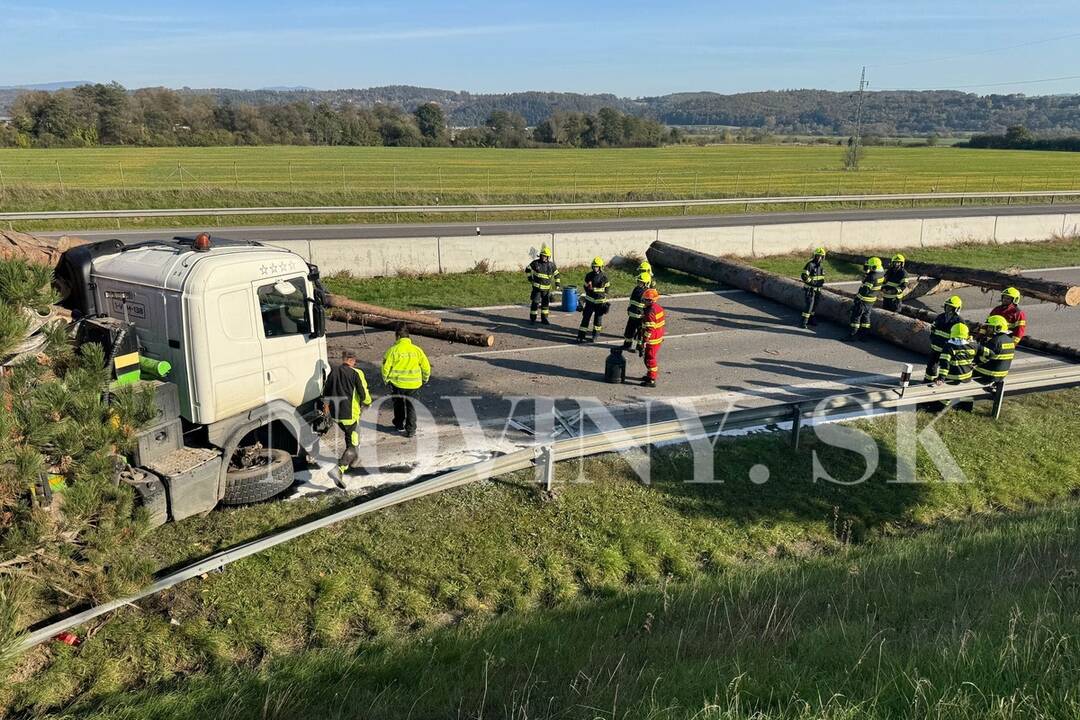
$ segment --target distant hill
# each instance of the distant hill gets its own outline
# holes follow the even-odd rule
[[[91,81],[82,80],[78,81],[65,81],[35,84],[0,86],[0,91],[27,91],[36,90],[53,91],[76,87],[80,85],[90,84]]]
[[[723,94],[708,92],[680,93],[631,99],[608,94],[587,94],[547,91],[529,91],[495,94],[411,86],[387,86],[361,89],[318,90],[302,87],[268,88],[253,90],[183,88],[177,92],[187,95],[210,95],[223,104],[276,105],[298,102],[314,105],[372,107],[381,103],[408,111],[426,102],[437,102],[444,108],[451,126],[468,127],[481,125],[494,109],[520,113],[529,125],[536,125],[560,110],[593,113],[606,106],[671,125],[748,127],[779,134],[840,135],[850,133],[855,113],[855,93],[805,89]],[[1022,125],[1043,136],[1080,133],[1080,95],[1029,96],[1020,94],[983,96],[955,91],[884,91],[866,93],[864,112],[865,133],[891,136],[966,133],[1000,133],[1010,125]],[[6,115],[15,97],[25,89],[0,89],[0,115]],[[56,83],[50,85],[69,87],[74,83]]]

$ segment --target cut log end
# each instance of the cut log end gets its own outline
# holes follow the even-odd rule
[[[1065,305],[1072,307],[1080,305],[1080,285],[1069,289],[1065,295]]]

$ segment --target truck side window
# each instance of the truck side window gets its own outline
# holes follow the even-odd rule
[[[309,334],[311,330],[310,320],[308,315],[304,281],[301,277],[277,281],[257,288],[264,333],[267,338],[299,334]]]

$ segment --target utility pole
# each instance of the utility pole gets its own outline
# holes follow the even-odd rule
[[[868,84],[866,77],[866,66],[862,66],[859,84],[856,113],[856,123],[855,132],[849,143],[847,155],[845,159],[845,168],[851,170],[858,170],[862,130],[863,113],[865,94],[865,90]]]

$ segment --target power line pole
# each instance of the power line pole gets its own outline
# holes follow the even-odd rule
[[[862,136],[862,127],[865,90],[868,84],[866,77],[866,66],[862,66],[859,84],[856,113],[856,123],[855,132],[853,136],[849,141],[848,153],[845,161],[845,167],[850,170],[858,170]]]

